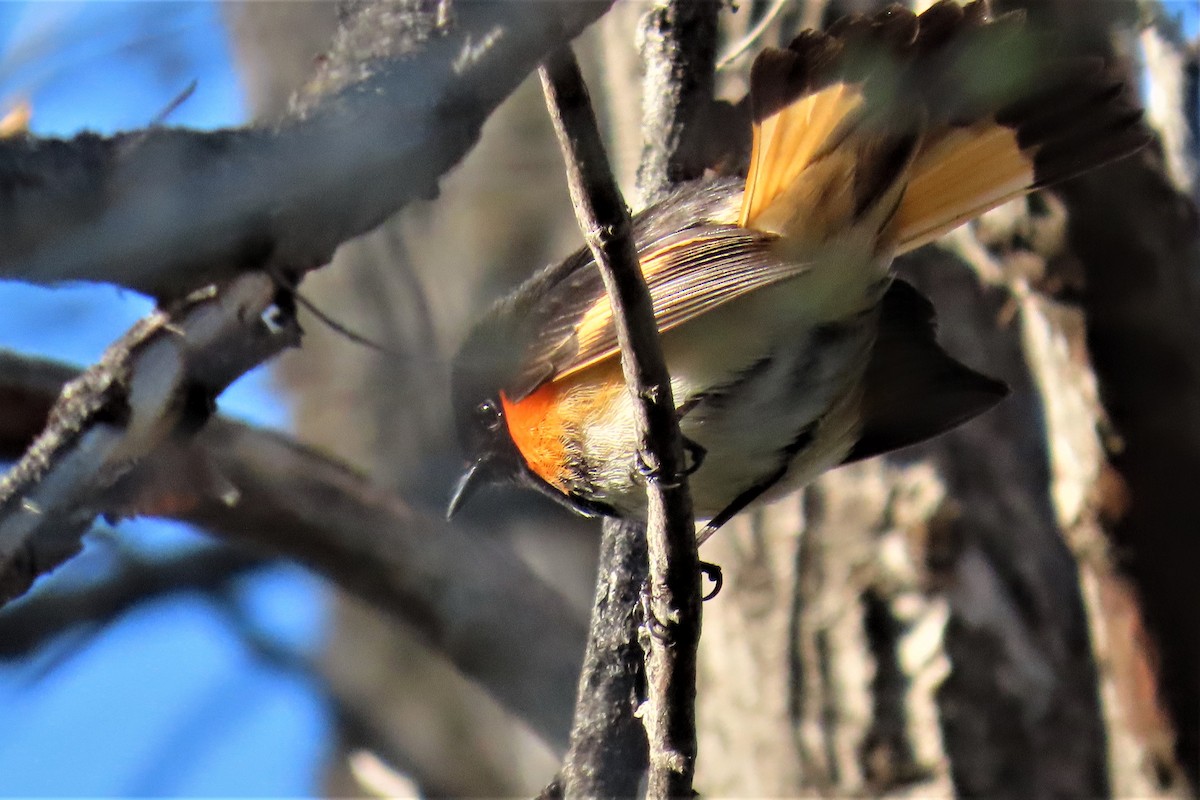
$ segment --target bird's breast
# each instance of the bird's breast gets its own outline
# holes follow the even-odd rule
[[[604,461],[620,460],[623,464],[636,449],[636,435],[632,410],[618,363],[603,363],[561,380],[547,382],[520,401],[511,402],[501,394],[509,435],[531,471],[551,486],[565,494],[579,495],[589,500],[605,502],[605,494],[609,493],[597,471],[604,471]]]
[[[663,345],[684,436],[707,451],[702,465],[690,478],[697,516],[713,517],[745,490],[784,470],[782,483],[794,487],[840,461],[853,444],[857,429],[855,386],[859,383],[874,336],[876,316],[867,299],[867,310],[832,321],[815,321],[795,312],[802,304],[789,286],[755,294],[664,334]],[[645,485],[637,476],[636,457],[639,444],[632,403],[617,359],[610,359],[546,384],[515,403],[502,397],[509,434],[531,471],[558,491],[636,518],[645,512]]]

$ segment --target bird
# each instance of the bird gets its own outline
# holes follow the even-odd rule
[[[805,30],[785,48],[765,48],[751,64],[748,99],[753,140],[746,177],[711,177],[684,184],[633,218],[633,236],[668,366],[680,429],[692,461],[688,478],[697,519],[708,520],[703,539],[746,508],[807,484],[828,469],[924,441],[982,414],[1006,396],[1007,386],[954,359],[937,343],[934,307],[917,289],[894,274],[893,260],[1001,204],[1131,154],[1149,142],[1140,109],[1124,83],[1099,59],[1060,57],[1051,40],[1032,32],[1019,11],[993,17],[986,0],[963,4],[942,0],[918,15],[900,5],[840,19],[824,31]],[[508,481],[538,490],[582,515],[645,519],[646,499],[632,399],[623,381],[611,307],[594,259],[586,247],[535,274],[493,306],[470,332],[451,365],[453,415],[468,464],[447,508],[452,517],[483,484]]]

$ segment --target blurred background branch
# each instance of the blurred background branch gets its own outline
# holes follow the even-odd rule
[[[27,137],[0,138],[0,179],[13,188],[0,199],[0,276],[44,283],[72,280],[107,281],[157,296],[179,297],[196,288],[256,268],[301,272],[328,262],[338,244],[374,228],[410,200],[436,196],[438,179],[474,144],[484,120],[551,48],[571,39],[605,10],[605,3],[573,1],[533,6],[467,3],[444,28],[404,35],[410,17],[401,4],[360,4],[342,18],[338,36],[309,91],[301,95],[288,116],[272,125],[222,131],[157,129],[106,137],[83,135],[64,141]]]
[[[211,548],[158,559],[152,559],[126,554],[112,570],[99,581],[36,597],[17,604],[0,617],[0,658],[9,660],[28,655],[51,639],[73,630],[100,627],[140,604],[165,594],[181,592],[211,592],[271,563],[270,559],[220,547]]]
[[[163,452],[137,468],[97,512],[120,515],[134,499],[140,512],[171,516],[194,524],[230,543],[298,561],[370,603],[409,623],[468,676],[477,672],[484,685],[549,741],[565,750],[572,684],[578,672],[584,634],[582,621],[508,549],[419,514],[397,497],[372,485],[364,476],[280,435],[216,417],[183,451]],[[34,605],[42,619],[62,617],[60,628],[68,623],[66,611],[119,612],[145,594],[178,589],[176,579],[184,575],[207,586],[260,564],[263,557],[217,552],[179,556],[178,563],[130,561],[103,589],[95,587],[57,597],[52,605]],[[39,430],[62,383],[74,372],[59,365],[0,352],[0,397],[8,398],[14,411],[0,430],[0,459],[19,454]],[[238,496],[233,504],[209,492],[196,479],[198,465],[205,465]],[[162,569],[161,582],[149,582],[153,569]],[[179,477],[179,483],[162,484],[163,474]],[[0,618],[20,627],[22,615]]]

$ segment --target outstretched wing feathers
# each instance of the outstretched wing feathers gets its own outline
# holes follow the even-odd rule
[[[785,49],[765,49],[751,69],[751,106],[754,124],[752,158],[739,223],[795,237],[821,236],[846,227],[894,182],[905,191],[885,240],[905,253],[1003,202],[1134,152],[1149,140],[1129,90],[1097,60],[1061,56],[1046,35],[1028,29],[1020,11],[992,18],[986,0],[961,5],[953,0],[941,0],[919,15],[895,4],[871,16],[849,15],[823,32],[805,31]],[[907,132],[918,137],[915,157],[909,162],[880,156],[903,152]],[[866,188],[853,205],[837,191],[849,188],[844,173]],[[895,146],[872,146],[880,137],[895,139]],[[838,170],[824,163],[837,157],[844,163]]]
[[[749,230],[729,226],[700,228],[669,236],[653,248],[640,253],[642,268],[652,300],[660,333],[668,331],[718,306],[729,302],[747,293],[802,273],[806,266],[779,258],[772,251],[773,237]],[[612,312],[607,296],[602,294],[583,314],[576,328],[577,350],[571,362],[559,368],[558,377],[564,377],[616,353],[617,347]]]
[[[647,282],[660,332],[668,331],[748,293],[800,275],[807,270],[807,265],[786,259],[775,250],[776,236],[727,224],[704,224],[646,242],[639,250],[642,269]],[[584,256],[572,260],[570,271],[549,282],[537,309],[541,313],[527,319],[528,330],[541,332],[528,342],[519,378],[504,390],[511,401],[519,400],[545,381],[564,378],[618,353],[612,310],[594,261]]]

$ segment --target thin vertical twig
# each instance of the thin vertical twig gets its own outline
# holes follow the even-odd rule
[[[643,279],[633,240],[630,213],[613,179],[588,95],[573,53],[565,47],[549,56],[540,71],[547,102],[565,158],[569,185],[580,227],[601,271],[612,305],[626,383],[633,396],[647,480],[647,539],[650,592],[646,662],[647,702],[641,712],[649,743],[648,797],[691,797],[696,749],[695,704],[696,649],[700,630],[700,583],[692,506],[686,483],[684,453],[669,379],[656,328],[650,295]]]
[[[642,203],[655,202],[680,182],[702,177],[708,161],[704,122],[712,116],[720,0],[657,0],[642,22],[640,47],[645,73],[643,84],[643,153],[638,172],[638,187]],[[696,749],[695,710],[695,674],[700,625],[698,559],[694,537],[669,539],[650,516],[647,530],[650,578],[653,589],[649,632],[656,620],[676,622],[682,627],[673,638],[645,637],[648,702],[644,717],[650,743],[649,797],[687,797],[691,795]],[[672,616],[682,611],[687,615],[682,618]],[[693,522],[686,529],[694,533]]]

